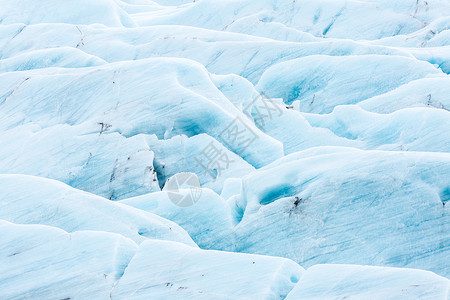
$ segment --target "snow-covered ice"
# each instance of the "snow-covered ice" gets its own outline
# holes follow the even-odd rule
[[[0,299],[344,299],[450,299],[450,215],[450,1],[444,0],[111,0],[21,1],[0,0]]]
[[[241,299],[282,299],[289,293],[300,278],[303,272],[301,267],[288,259],[263,256],[195,249],[185,245],[173,242],[149,240],[143,243],[131,261],[111,294],[112,299]]]
[[[20,224],[39,224],[57,227],[69,232],[84,230],[94,230],[118,233],[139,243],[148,238],[171,240],[195,246],[188,234],[176,224],[151,213],[145,212],[119,203],[113,202],[99,196],[78,190],[57,181],[26,175],[0,175],[0,219]]]
[[[288,257],[307,267],[319,263],[347,263],[417,268],[431,270],[447,277],[450,270],[445,262],[450,250],[450,218],[446,204],[449,199],[450,155],[445,153],[366,151],[344,148],[332,148],[325,151],[319,148],[292,154],[243,178],[241,194],[232,201],[241,213],[238,217],[242,219],[236,228],[238,250],[246,252]]]
[[[218,249],[230,251],[235,250],[234,227],[235,221],[232,215],[231,208],[225,200],[210,189],[203,188],[199,191],[199,195],[195,205],[188,207],[180,207],[173,203],[170,198],[169,192],[165,191],[145,195],[133,198],[123,200],[120,202],[136,208],[153,213],[177,223],[186,230],[193,239],[201,248],[208,249]],[[185,196],[192,192],[188,189],[180,189],[179,194]]]
[[[69,233],[57,228],[41,225],[18,225],[4,221],[0,221],[0,237],[2,242],[0,246],[0,298],[7,299],[109,299],[111,290],[115,283],[122,275],[129,261],[136,254],[137,246],[133,241],[118,234],[96,231],[80,231]]]
[[[318,299],[350,299],[354,300],[377,299],[447,299],[449,290],[449,281],[445,278],[436,275],[430,272],[413,269],[403,269],[380,267],[349,265],[317,265],[308,269],[301,278],[301,282],[295,287],[286,299],[288,300],[297,299],[303,299],[307,300]]]

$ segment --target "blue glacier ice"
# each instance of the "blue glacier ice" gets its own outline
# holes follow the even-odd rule
[[[450,300],[450,2],[446,0],[101,0],[16,0],[0,0],[0,299],[182,299],[433,299]]]

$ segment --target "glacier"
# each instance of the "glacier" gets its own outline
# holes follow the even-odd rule
[[[450,2],[446,0],[221,0],[40,0],[0,1],[0,299],[366,299],[450,299]]]

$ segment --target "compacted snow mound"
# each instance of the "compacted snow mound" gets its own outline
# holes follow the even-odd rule
[[[0,73],[5,72],[19,71],[43,68],[54,67],[79,68],[102,65],[106,63],[105,61],[97,57],[87,54],[84,52],[75,48],[67,47],[57,48],[41,49],[24,53],[2,60],[0,66]]]
[[[450,220],[447,203],[450,197],[450,154],[444,153],[362,151],[342,148],[323,150],[319,148],[290,155],[264,168],[244,177],[242,181],[242,193],[234,202],[237,211],[242,211],[242,220],[236,228],[236,249],[243,252],[288,257],[306,267],[320,263],[346,263],[418,268],[432,271],[444,276],[449,276],[449,269],[445,262],[450,250]]]
[[[154,165],[161,187],[165,184],[167,179],[176,174],[182,172],[191,172],[197,174],[202,187],[210,188],[219,193],[222,189],[224,181],[230,177],[243,177],[256,169],[239,156],[229,150],[214,138],[206,134],[200,134],[189,138],[184,135],[175,136],[170,139],[160,140],[155,136],[146,136],[146,140],[150,148],[155,154]],[[221,159],[216,163],[211,163],[209,158],[217,156]]]
[[[152,240],[143,243],[131,261],[111,294],[111,299],[225,299],[284,299],[300,278],[304,270],[289,259],[196,249],[180,243]]]
[[[118,203],[113,202],[99,196],[77,190],[57,181],[26,175],[2,175],[0,177],[0,218],[11,222],[23,224],[39,224],[57,227],[69,232],[84,230],[94,230],[118,233],[139,243],[149,238],[171,240],[188,244],[192,246],[196,246],[187,233],[175,223],[153,214]]]
[[[387,7],[364,1],[324,0],[311,1],[307,0],[266,0],[256,2],[252,0],[237,1],[201,0],[185,6],[177,7],[168,7],[164,12],[154,11],[133,15],[132,17],[139,25],[170,24],[176,24],[221,30],[228,30],[250,28],[246,33],[256,35],[267,22],[271,25],[282,25],[286,34],[280,37],[285,37],[290,30],[306,31],[318,37],[330,37],[360,39],[375,39],[400,34],[406,34],[420,29],[426,25],[412,16],[410,12],[397,13]],[[263,32],[270,32],[273,39],[281,36],[275,32],[272,34],[273,26]],[[445,15],[445,11],[440,11],[440,15]],[[258,24],[252,19],[258,18]],[[248,26],[255,23],[257,26]],[[219,10],[220,15],[216,15]]]
[[[52,227],[40,225],[18,225],[0,220],[0,299],[110,299],[110,293],[115,283],[121,276],[128,263],[135,253],[138,247],[134,242],[117,234],[91,231],[82,231],[71,233]]]
[[[404,57],[371,55],[338,57],[338,56],[313,55],[277,64],[265,71],[257,85],[258,90],[265,93],[268,97],[283,98],[285,103],[290,104],[296,100],[301,100],[301,111],[316,113],[330,113],[336,105],[348,104],[355,104],[371,97],[385,93],[413,80],[423,78],[431,75],[444,76],[442,72],[434,68],[431,64]]]
[[[202,65],[187,59],[152,58],[130,62],[122,62],[96,67],[76,69],[60,69],[56,77],[53,69],[37,70],[14,73],[14,77],[7,73],[0,74],[0,103],[4,117],[0,118],[0,129],[10,128],[22,123],[34,123],[42,127],[48,127],[60,124],[78,125],[87,122],[94,124],[108,124],[102,131],[118,132],[127,138],[142,133],[155,134],[161,139],[183,134],[190,136],[207,133],[255,167],[259,167],[271,162],[283,155],[282,143],[262,132],[217,89],[210,79],[209,74]],[[239,137],[234,133],[239,131]]]
[[[0,0],[0,23],[5,25],[16,23],[32,24],[43,23],[60,23],[83,24],[101,24],[112,27],[133,27],[137,25],[134,22],[117,4],[114,0],[98,0],[94,1],[84,0],[65,0],[63,4],[57,0],[42,0],[38,2],[33,0],[18,0],[16,1]]]
[[[116,132],[108,134],[110,126],[108,121],[101,122],[89,122],[83,126],[58,125],[40,130],[39,126],[20,126],[4,132],[0,137],[0,143],[8,146],[0,147],[0,155],[6,159],[0,160],[0,173],[19,173],[50,178],[65,182],[73,187],[102,196],[111,200],[117,200],[140,195],[160,190],[157,175],[153,165],[154,155],[143,136],[134,136],[128,139]],[[35,161],[36,156],[41,159]]]
[[[114,62],[128,60],[137,60],[152,57],[174,57],[191,59],[203,64],[211,73],[227,75],[233,73],[244,77],[256,84],[260,76],[267,68],[276,63],[305,56],[318,54],[343,56],[348,55],[363,55],[370,54],[408,56],[412,55],[406,50],[370,44],[349,40],[336,41],[332,39],[319,39],[313,42],[303,43],[295,43],[280,41],[240,34],[209,30],[184,26],[164,25],[133,28],[114,28],[90,25],[52,24],[46,24],[27,25],[21,24],[14,24],[6,26],[0,26],[0,57],[4,59],[32,51],[50,48],[69,47],[76,48],[109,62]]]
[[[428,78],[412,81],[407,84],[403,85],[396,89],[384,94],[367,99],[359,103],[358,105],[367,111],[371,111],[379,113],[390,113],[403,108],[414,107],[427,107],[443,109],[450,111],[450,89],[450,77],[444,77],[442,78]]]
[[[310,114],[304,115],[310,125],[319,128],[327,128],[337,136],[353,141],[353,146],[365,149],[442,152],[450,152],[450,112],[444,109],[439,109],[429,106],[426,108],[413,108],[401,109],[391,114],[379,114],[368,112],[356,106],[351,105],[349,106],[339,106],[334,109],[333,113],[324,115],[314,114]]]
[[[178,195],[191,198],[196,204],[188,207],[181,207],[174,204],[170,192],[164,191],[148,194],[133,198],[122,200],[122,203],[153,213],[177,223],[186,230],[195,242],[203,249],[219,249],[229,251],[235,250],[234,229],[234,221],[230,207],[224,199],[209,189],[203,188],[195,192],[189,189],[181,189],[177,191]]]
[[[397,300],[425,299],[432,300],[447,300],[450,292],[450,281],[433,273],[421,270],[392,268],[349,265],[317,265],[308,269],[301,278],[300,281],[285,300],[341,299],[362,300],[370,299]]]

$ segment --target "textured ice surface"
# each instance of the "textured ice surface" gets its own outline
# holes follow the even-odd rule
[[[130,137],[142,133],[156,134],[160,139],[182,134],[192,136],[202,133],[207,133],[230,148],[251,164],[258,167],[273,161],[283,155],[282,146],[280,142],[262,132],[220,92],[210,80],[208,72],[198,63],[185,59],[151,58],[145,60],[115,63],[98,67],[70,69],[58,69],[60,76],[54,76],[54,69],[37,70],[15,73],[11,76],[7,73],[0,74],[0,102],[3,116],[0,120],[0,128],[8,129],[22,123],[33,123],[45,128],[59,124],[79,125],[84,124],[97,125],[95,132],[117,132],[126,137]],[[239,117],[239,131],[244,130],[244,139],[255,141],[248,145],[233,137],[229,138],[228,125],[233,122],[235,117]]]
[[[111,294],[111,299],[243,299],[283,299],[298,281],[303,272],[302,268],[288,259],[254,255],[202,250],[173,242],[151,240],[143,243],[131,261]]]
[[[353,146],[357,145],[359,148],[390,150],[421,151],[440,152],[450,152],[450,112],[444,109],[436,109],[432,107],[422,108],[410,108],[398,110],[391,114],[379,114],[368,112],[355,106],[339,106],[330,114],[324,115],[312,114],[304,115],[312,126],[322,128],[328,129],[338,136],[353,141]]]
[[[116,1],[112,0],[99,0],[95,1],[81,0],[71,0],[65,1],[64,5],[59,5],[57,0],[46,0],[41,2],[37,2],[32,0],[21,0],[16,2],[12,2],[8,0],[0,0],[0,6],[3,8],[0,11],[0,24],[4,25],[18,23],[30,24],[43,23],[61,23],[84,24],[101,24],[112,27],[133,27],[135,24],[128,14],[127,14],[118,6]]]
[[[361,107],[366,110],[381,113],[390,113],[403,108],[414,107],[427,107],[443,109],[449,111],[450,109],[450,101],[448,96],[450,93],[450,78],[446,77],[440,78],[429,78],[412,81],[402,86],[387,93],[370,98],[363,101],[358,104]]]
[[[388,55],[410,56],[407,50],[370,44],[349,40],[343,40],[338,43],[332,39],[319,39],[313,42],[303,43],[296,43],[260,38],[247,35],[216,31],[184,26],[163,25],[133,28],[114,28],[90,25],[52,24],[38,24],[26,26],[22,24],[14,24],[0,27],[0,57],[8,58],[34,50],[53,48],[60,52],[60,47],[70,47],[79,49],[84,52],[98,57],[109,62],[141,59],[151,57],[182,57],[197,61],[204,65],[210,72],[226,75],[232,73],[242,76],[256,84],[263,71],[275,63],[315,54],[332,55],[338,56],[375,54]]]
[[[57,181],[26,175],[0,175],[0,218],[12,222],[22,224],[42,224],[61,228],[68,232],[73,232],[81,230],[94,230],[118,233],[139,243],[147,238],[172,240],[195,246],[188,234],[177,225],[156,215],[124,205],[110,201],[102,197],[77,190]]]
[[[317,113],[330,113],[336,105],[349,104],[354,104],[371,97],[385,93],[413,80],[433,75],[444,75],[429,64],[409,58],[392,56],[379,56],[368,55],[364,56],[348,56],[344,57],[334,56],[309,56],[281,63],[273,66],[264,73],[257,86],[258,90],[262,91],[269,97],[282,97],[285,103],[290,104],[296,100],[300,100],[302,111]]]
[[[398,13],[386,7],[379,6],[375,4],[361,1],[336,1],[324,0],[316,1],[300,0],[296,1],[284,0],[267,0],[255,2],[250,0],[236,1],[202,0],[192,4],[181,7],[169,7],[162,13],[158,11],[152,11],[136,15],[135,19],[138,24],[143,25],[166,24],[179,24],[221,30],[233,30],[233,28],[245,28],[252,21],[251,16],[257,17],[260,21],[256,29],[265,23],[285,25],[290,28],[309,32],[318,37],[332,37],[360,39],[375,39],[405,33],[410,33],[421,28],[424,24],[412,16],[409,11]],[[248,34],[258,34],[257,30],[252,26]],[[448,3],[443,4],[447,12],[450,11]],[[220,11],[220,18],[215,15],[215,11]],[[383,18],[378,17],[383,14]]]
[[[100,195],[111,200],[122,199],[160,190],[155,170],[153,165],[154,155],[147,143],[144,136],[135,136],[127,138],[117,133],[106,134],[111,126],[105,122],[92,123],[85,126],[70,126],[63,124],[50,127],[40,130],[39,126],[21,126],[4,131],[0,138],[1,143],[6,146],[0,148],[1,156],[6,158],[0,161],[0,173],[20,173],[51,178],[64,182],[76,188]],[[36,157],[40,158],[37,162]]]
[[[186,207],[179,207],[172,202],[169,193],[164,191],[127,199],[120,202],[161,216],[175,222],[185,229],[201,248],[208,249],[235,250],[234,227],[235,224],[230,207],[224,199],[211,190],[203,188],[199,192],[197,201],[194,206]],[[184,196],[192,194],[190,189],[185,190],[180,190],[179,193]]]
[[[204,187],[208,187],[220,193],[224,182],[228,177],[241,177],[256,169],[239,156],[229,150],[219,142],[207,134],[200,134],[189,138],[183,135],[164,140],[160,140],[155,136],[148,136],[146,140],[150,148],[155,154],[156,158],[153,163],[161,186],[165,183],[168,178],[182,171],[198,174],[200,184]],[[208,160],[202,156],[207,148],[217,149],[220,154],[223,158],[223,165],[208,165]]]
[[[128,263],[137,250],[137,245],[132,241],[120,235],[106,232],[86,231],[80,231],[69,233],[57,228],[40,225],[18,225],[4,221],[0,221],[0,262],[0,299],[109,299],[111,290],[116,282],[122,275]]]
[[[308,269],[301,278],[299,283],[286,298],[287,300],[300,299],[310,300],[315,299],[389,299],[447,299],[450,288],[450,281],[447,279],[426,271],[411,269],[404,269],[347,265],[317,265]]]
[[[449,299],[448,280],[440,276],[449,276],[450,232],[448,205],[450,196],[450,5],[447,0],[258,0],[65,0],[0,0],[0,257],[0,299],[285,299]],[[199,180],[195,187],[175,184],[180,173]],[[190,197],[189,205],[180,205],[177,199]]]
[[[236,229],[238,250],[246,252],[288,257],[307,267],[319,263],[348,263],[417,268],[431,270],[445,276],[449,275],[449,268],[445,262],[450,250],[450,219],[446,203],[449,199],[450,157],[447,153],[361,151],[341,148],[323,151],[319,148],[290,155],[273,164],[243,178],[242,192],[234,204],[243,212],[242,219]]]

